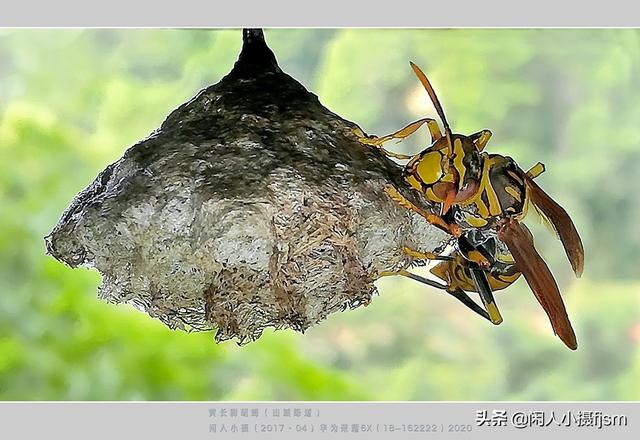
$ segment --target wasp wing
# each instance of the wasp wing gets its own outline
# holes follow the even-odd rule
[[[568,347],[574,351],[577,347],[577,341],[556,282],[547,265],[536,250],[530,237],[526,230],[517,221],[505,220],[498,230],[498,238],[506,244],[515,261],[518,268],[523,274],[532,291],[550,319],[553,330]]]
[[[562,243],[570,263],[575,274],[579,277],[582,275],[584,264],[584,248],[580,237],[572,221],[567,212],[544,191],[532,178],[525,176],[525,180],[530,196],[532,202],[545,221],[551,225]]]

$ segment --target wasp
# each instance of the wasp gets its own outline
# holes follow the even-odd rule
[[[367,135],[358,127],[354,130],[360,142],[378,148],[389,157],[408,161],[403,168],[403,179],[432,204],[440,207],[439,213],[429,212],[418,207],[401,194],[393,185],[387,185],[384,190],[392,199],[403,207],[419,214],[432,224],[459,238],[468,230],[476,229],[490,231],[505,244],[515,263],[548,316],[554,331],[569,348],[577,349],[577,341],[556,282],[550,270],[535,248],[529,232],[521,222],[531,205],[552,228],[561,242],[576,277],[582,275],[584,263],[584,249],[579,235],[568,213],[534,182],[534,178],[546,169],[540,162],[525,173],[511,157],[483,151],[492,135],[491,130],[485,129],[468,136],[452,132],[443,109],[429,80],[417,65],[410,63],[412,69],[427,92],[442,123],[443,131],[435,119],[424,118],[412,123],[392,134],[380,137]],[[401,141],[414,133],[423,125],[427,126],[431,136],[431,144],[419,153],[412,156],[395,153],[385,149],[382,145],[392,139]],[[490,261],[480,251],[470,255],[470,261],[487,271],[491,266]]]
[[[383,272],[382,275],[402,275],[433,287],[445,290],[475,312],[494,324],[498,325],[503,321],[493,296],[494,291],[505,289],[519,279],[522,273],[518,270],[513,257],[504,243],[500,241],[495,233],[489,230],[475,229],[469,229],[452,241],[448,240],[444,243],[443,249],[438,252],[430,253],[419,252],[407,247],[402,248],[405,253],[414,258],[414,262],[433,261],[440,261],[429,272],[447,284],[443,285],[405,270],[394,272]],[[534,179],[545,170],[542,164],[538,163],[526,173]],[[484,305],[485,309],[480,308],[465,292],[478,292]],[[451,245],[453,242],[454,252],[450,255],[443,255],[444,247]],[[533,244],[533,237],[526,226],[522,226],[529,240]]]

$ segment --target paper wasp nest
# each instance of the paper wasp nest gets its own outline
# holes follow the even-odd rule
[[[245,30],[243,52],[231,73],[170,114],[162,126],[149,137],[127,150],[121,159],[107,167],[71,204],[46,240],[49,254],[71,266],[94,266],[104,276],[98,296],[114,303],[129,302],[173,328],[197,330],[217,329],[216,341],[237,337],[239,344],[257,339],[267,326],[303,331],[334,312],[368,303],[375,290],[373,283],[379,271],[408,265],[400,247],[405,244],[429,251],[441,241],[443,234],[392,202],[381,189],[390,181],[402,188],[400,168],[373,149],[359,144],[351,132],[353,125],[327,110],[298,82],[281,72],[260,31]]]

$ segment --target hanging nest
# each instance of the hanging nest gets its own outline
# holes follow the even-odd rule
[[[444,234],[390,200],[383,191],[384,184],[392,183],[418,204],[403,182],[400,168],[374,148],[361,145],[352,132],[354,125],[323,107],[317,97],[280,69],[260,30],[243,30],[243,49],[232,71],[218,83],[207,88],[171,113],[158,130],[126,151],[121,159],[105,168],[90,186],[77,195],[46,240],[48,253],[68,265],[94,267],[103,275],[98,297],[114,303],[129,303],[173,328],[189,330],[217,330],[215,341],[237,338],[238,344],[256,340],[266,327],[289,328],[302,332],[332,313],[368,304],[375,291],[374,283],[380,271],[409,266],[409,258],[400,250],[403,245],[430,251],[442,241]]]

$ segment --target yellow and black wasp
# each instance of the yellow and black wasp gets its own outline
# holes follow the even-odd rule
[[[445,242],[442,249],[433,253],[423,253],[405,247],[404,252],[413,257],[414,263],[419,264],[425,261],[440,261],[429,272],[447,284],[443,284],[423,277],[405,270],[393,272],[383,272],[381,276],[396,275],[402,275],[433,287],[445,290],[475,312],[496,325],[500,324],[503,320],[498,309],[493,296],[494,291],[501,290],[513,284],[522,274],[517,267],[513,258],[506,245],[497,238],[496,232],[474,228],[465,230],[458,238]],[[533,178],[544,171],[543,165],[539,163],[526,173]],[[485,308],[480,308],[465,292],[477,292]],[[449,246],[453,243],[454,251],[449,255],[444,255],[445,247]],[[529,239],[533,244],[533,237],[526,226],[522,225]]]
[[[410,186],[421,193],[427,200],[440,206],[439,214],[425,211],[416,206],[391,185],[385,186],[385,192],[400,205],[421,215],[429,222],[459,238],[467,230],[477,229],[491,231],[504,243],[512,256],[516,267],[524,276],[531,289],[550,319],[553,330],[570,349],[577,349],[577,342],[556,282],[548,267],[535,248],[529,232],[521,223],[531,204],[552,227],[562,243],[575,274],[579,277],[583,271],[584,253],[582,242],[574,225],[567,212],[539,187],[533,179],[545,169],[541,162],[527,172],[523,171],[511,157],[495,154],[483,152],[492,134],[489,130],[482,130],[468,136],[452,132],[439,101],[428,79],[419,67],[411,62],[411,67],[426,90],[443,125],[444,134],[435,119],[425,118],[412,123],[392,134],[381,137],[367,135],[358,128],[356,134],[362,143],[380,148],[389,157],[409,160],[403,169],[404,178]],[[411,135],[425,123],[431,133],[431,144],[415,156],[402,155],[385,150],[381,145],[392,139],[401,140]],[[480,251],[470,255],[470,261],[486,270],[492,265]],[[430,255],[411,250],[416,258],[421,255],[426,258]]]

